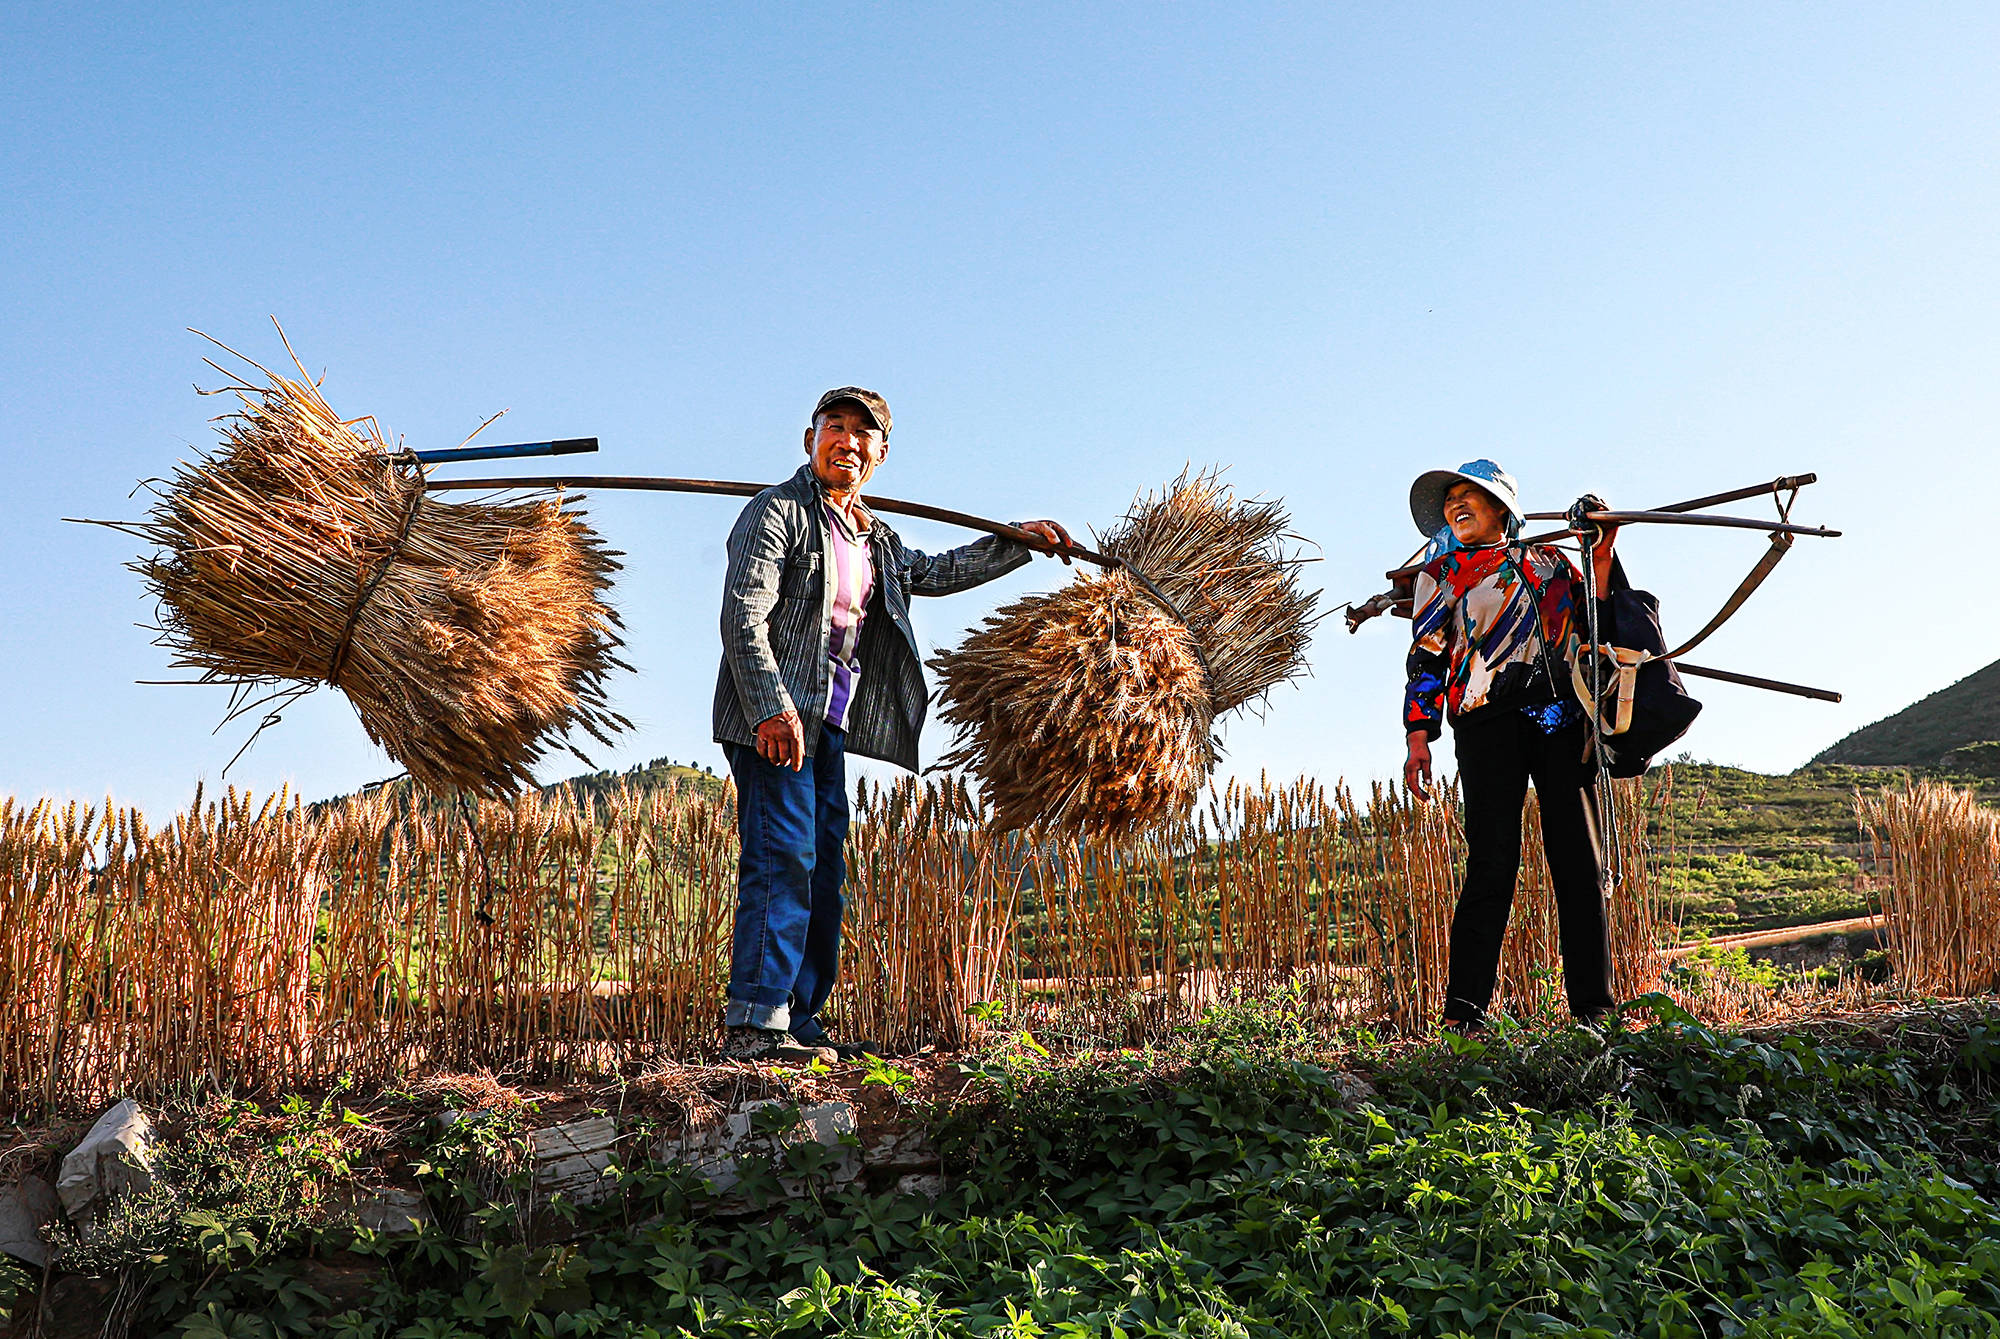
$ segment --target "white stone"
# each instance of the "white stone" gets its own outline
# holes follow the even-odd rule
[[[73,1221],[84,1221],[98,1204],[128,1191],[145,1189],[152,1184],[151,1155],[154,1139],[151,1121],[132,1098],[119,1102],[101,1116],[80,1144],[63,1159],[55,1188],[66,1214]]]
[[[829,1171],[834,1184],[850,1183],[860,1176],[861,1160],[843,1137],[852,1135],[856,1129],[854,1108],[845,1102],[829,1102],[801,1108],[797,1125],[775,1136],[752,1132],[757,1111],[787,1105],[773,1098],[746,1103],[707,1127],[664,1141],[659,1151],[662,1160],[684,1162],[709,1181],[718,1195],[728,1196],[740,1182],[739,1159],[748,1156],[773,1157],[781,1167],[784,1148],[810,1140],[838,1151]],[[787,1195],[802,1195],[804,1187],[794,1178],[780,1179]]]
[[[41,1236],[41,1227],[61,1217],[61,1205],[54,1189],[44,1177],[30,1174],[17,1183],[0,1189],[0,1252],[39,1268],[47,1265],[50,1254],[48,1245]]]
[[[873,1169],[911,1171],[934,1168],[939,1162],[938,1150],[925,1132],[918,1128],[888,1132],[870,1141],[863,1149],[862,1158],[865,1165]]]
[[[617,1134],[616,1124],[607,1117],[597,1117],[531,1132],[527,1138],[535,1164],[535,1188],[542,1195],[549,1198],[559,1194],[574,1203],[589,1205],[604,1201],[613,1193],[614,1185],[602,1175],[613,1163]]]
[[[435,1222],[426,1198],[416,1191],[388,1186],[356,1204],[353,1210],[355,1226],[386,1236],[399,1237],[414,1235]]]
[[[934,1203],[944,1191],[946,1184],[944,1176],[938,1173],[910,1173],[902,1176],[897,1181],[896,1190],[898,1194],[907,1196],[920,1195]]]

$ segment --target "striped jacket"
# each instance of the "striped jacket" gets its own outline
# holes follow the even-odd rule
[[[815,749],[831,691],[829,648],[834,593],[829,575],[833,566],[822,487],[807,463],[788,480],[758,493],[742,511],[730,535],[720,623],[723,651],[713,709],[713,739],[754,746],[756,724],[791,708],[801,716],[808,755]],[[848,710],[845,751],[889,761],[914,772],[929,699],[908,607],[911,595],[947,595],[987,582],[1030,561],[1030,548],[993,536],[934,556],[907,547],[877,515],[867,536],[876,579],[863,621],[856,695]]]

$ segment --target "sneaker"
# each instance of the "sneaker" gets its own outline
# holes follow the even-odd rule
[[[808,1046],[796,1041],[785,1031],[744,1025],[726,1027],[722,1050],[722,1058],[743,1061],[773,1061],[787,1063],[805,1063],[818,1059],[830,1062],[840,1058],[834,1048]]]

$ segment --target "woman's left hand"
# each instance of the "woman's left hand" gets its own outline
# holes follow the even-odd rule
[[[1618,525],[1586,520],[1587,514],[1611,511],[1610,506],[1602,497],[1593,493],[1586,493],[1574,502],[1566,514],[1571,529],[1583,539],[1587,547],[1609,548],[1614,541]]]
[[[1592,568],[1597,591],[1601,597],[1609,590],[1613,546],[1619,525],[1587,520],[1587,513],[1611,511],[1610,506],[1601,496],[1587,492],[1575,502],[1565,515],[1571,528],[1579,537]]]

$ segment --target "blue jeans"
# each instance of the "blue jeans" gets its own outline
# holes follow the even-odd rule
[[[739,882],[725,1023],[789,1031],[802,1042],[816,1042],[826,1036],[818,1018],[832,990],[837,975],[843,909],[844,845],[850,818],[844,776],[844,731],[823,726],[814,754],[798,772],[766,761],[750,745],[723,744],[736,783],[740,845]]]

